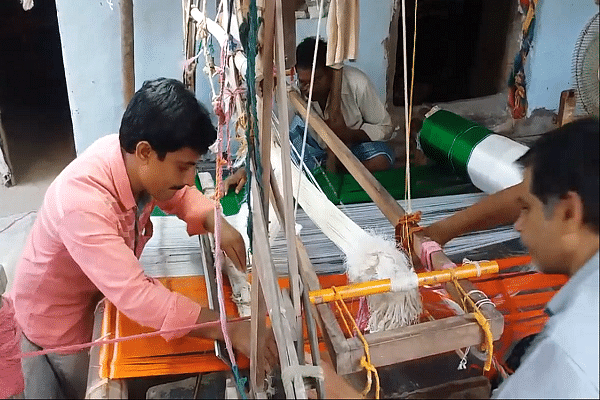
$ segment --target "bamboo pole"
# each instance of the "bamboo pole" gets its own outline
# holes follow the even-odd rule
[[[120,0],[121,32],[122,71],[122,81],[124,108],[126,108],[135,91],[134,44],[133,6],[133,0]]]
[[[385,293],[393,290],[390,278],[379,280],[358,283],[344,286],[336,287],[335,291],[330,288],[323,289],[309,292],[310,300],[313,304],[320,304],[330,302],[336,300],[336,292],[340,295],[343,300],[375,294]],[[498,264],[494,261],[490,262],[480,262],[479,267],[470,264],[455,268],[438,271],[432,271],[417,274],[417,278],[418,286],[435,285],[451,281],[453,279],[466,279],[483,275],[497,273],[499,269]]]

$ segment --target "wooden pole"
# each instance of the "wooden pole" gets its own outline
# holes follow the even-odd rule
[[[122,81],[124,108],[126,108],[135,91],[134,57],[134,36],[133,13],[133,0],[121,0],[120,3],[121,29],[121,41],[122,63]]]

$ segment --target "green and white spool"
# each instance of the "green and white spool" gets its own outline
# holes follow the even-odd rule
[[[445,166],[452,168],[456,173],[468,175],[474,185],[481,190],[490,194],[522,182],[522,169],[514,162],[527,151],[528,147],[514,141],[504,136],[495,134],[490,130],[472,121],[467,120],[451,112],[434,107],[426,116],[419,134],[418,143],[426,156]]]

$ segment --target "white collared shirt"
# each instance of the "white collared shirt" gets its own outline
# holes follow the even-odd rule
[[[533,342],[519,367],[493,394],[492,398],[599,398],[599,255],[597,252],[563,287],[547,305],[547,312],[551,316],[544,328]]]
[[[362,129],[369,137],[373,141],[385,141],[390,140],[393,136],[393,129],[390,117],[378,95],[373,85],[365,73],[351,66],[343,66],[341,93],[341,110],[347,127],[351,129]],[[323,120],[328,119],[328,115],[324,115],[322,109],[317,101],[312,101],[313,109]],[[313,136],[322,148],[328,147],[319,136],[312,133]]]

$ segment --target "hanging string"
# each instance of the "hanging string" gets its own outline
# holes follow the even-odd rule
[[[240,379],[239,372],[228,330],[224,293],[223,287],[222,266],[224,262],[221,247],[221,224],[222,212],[220,200],[223,196],[222,180],[223,170],[223,166],[227,165],[227,161],[223,157],[223,140],[226,132],[229,132],[229,121],[231,117],[232,104],[226,104],[224,99],[227,85],[225,74],[231,41],[230,35],[228,35],[225,46],[221,48],[221,67],[219,75],[220,91],[219,95],[214,103],[215,112],[219,117],[217,141],[216,174],[216,183],[214,216],[215,258],[216,277],[218,290],[217,290],[219,305],[219,316],[222,332],[238,391],[242,398],[246,399],[244,387],[245,382]],[[229,12],[229,19],[231,19],[232,10],[230,7]],[[232,101],[233,96],[229,95],[229,101]]]
[[[321,20],[322,20],[323,0],[321,0],[318,11],[319,15],[317,25],[317,29],[313,59],[311,70],[311,75],[305,120],[304,127],[302,145],[300,155],[301,165],[304,165],[304,159],[310,113],[312,106],[312,96],[314,84],[314,78],[316,69],[316,65],[319,43]],[[294,208],[294,218],[296,217],[298,208],[301,182],[303,174],[300,174],[298,185],[295,196],[296,200]]]
[[[477,304],[472,300],[468,294],[459,283],[454,273],[452,271],[452,281],[461,295],[462,305],[465,312],[469,312],[466,305],[467,302],[471,307],[476,321],[481,327],[484,332],[484,341],[481,346],[483,350],[487,353],[487,358],[484,364],[484,371],[489,371],[491,367],[493,355],[493,336],[489,322],[483,314]]]
[[[257,150],[260,146],[258,131],[258,116],[257,105],[256,82],[256,60],[258,40],[258,20],[256,0],[250,0],[248,15],[248,20],[249,28],[248,32],[247,63],[246,79],[247,85],[247,97],[246,110],[248,118],[246,129],[246,140],[248,148],[245,165],[247,179],[245,187],[245,193],[249,195],[251,179],[253,178],[250,166],[252,158],[254,160],[256,169],[256,179],[261,180],[262,174],[262,165],[260,159],[260,155]],[[251,202],[248,201],[248,214],[247,233],[250,243],[250,250],[252,251],[253,234],[252,229],[252,215]],[[259,186],[259,192],[263,188]]]
[[[370,392],[372,384],[372,374],[375,378],[375,398],[380,399],[380,383],[377,370],[371,362],[371,358],[370,354],[369,345],[367,341],[360,330],[353,317],[341,296],[336,287],[332,285],[331,289],[333,290],[335,298],[335,304],[341,316],[345,326],[351,337],[352,335],[352,330],[349,326],[348,321],[352,323],[354,330],[364,346],[365,355],[361,357],[360,364],[367,372],[367,383],[365,388],[362,393],[363,397]]]

